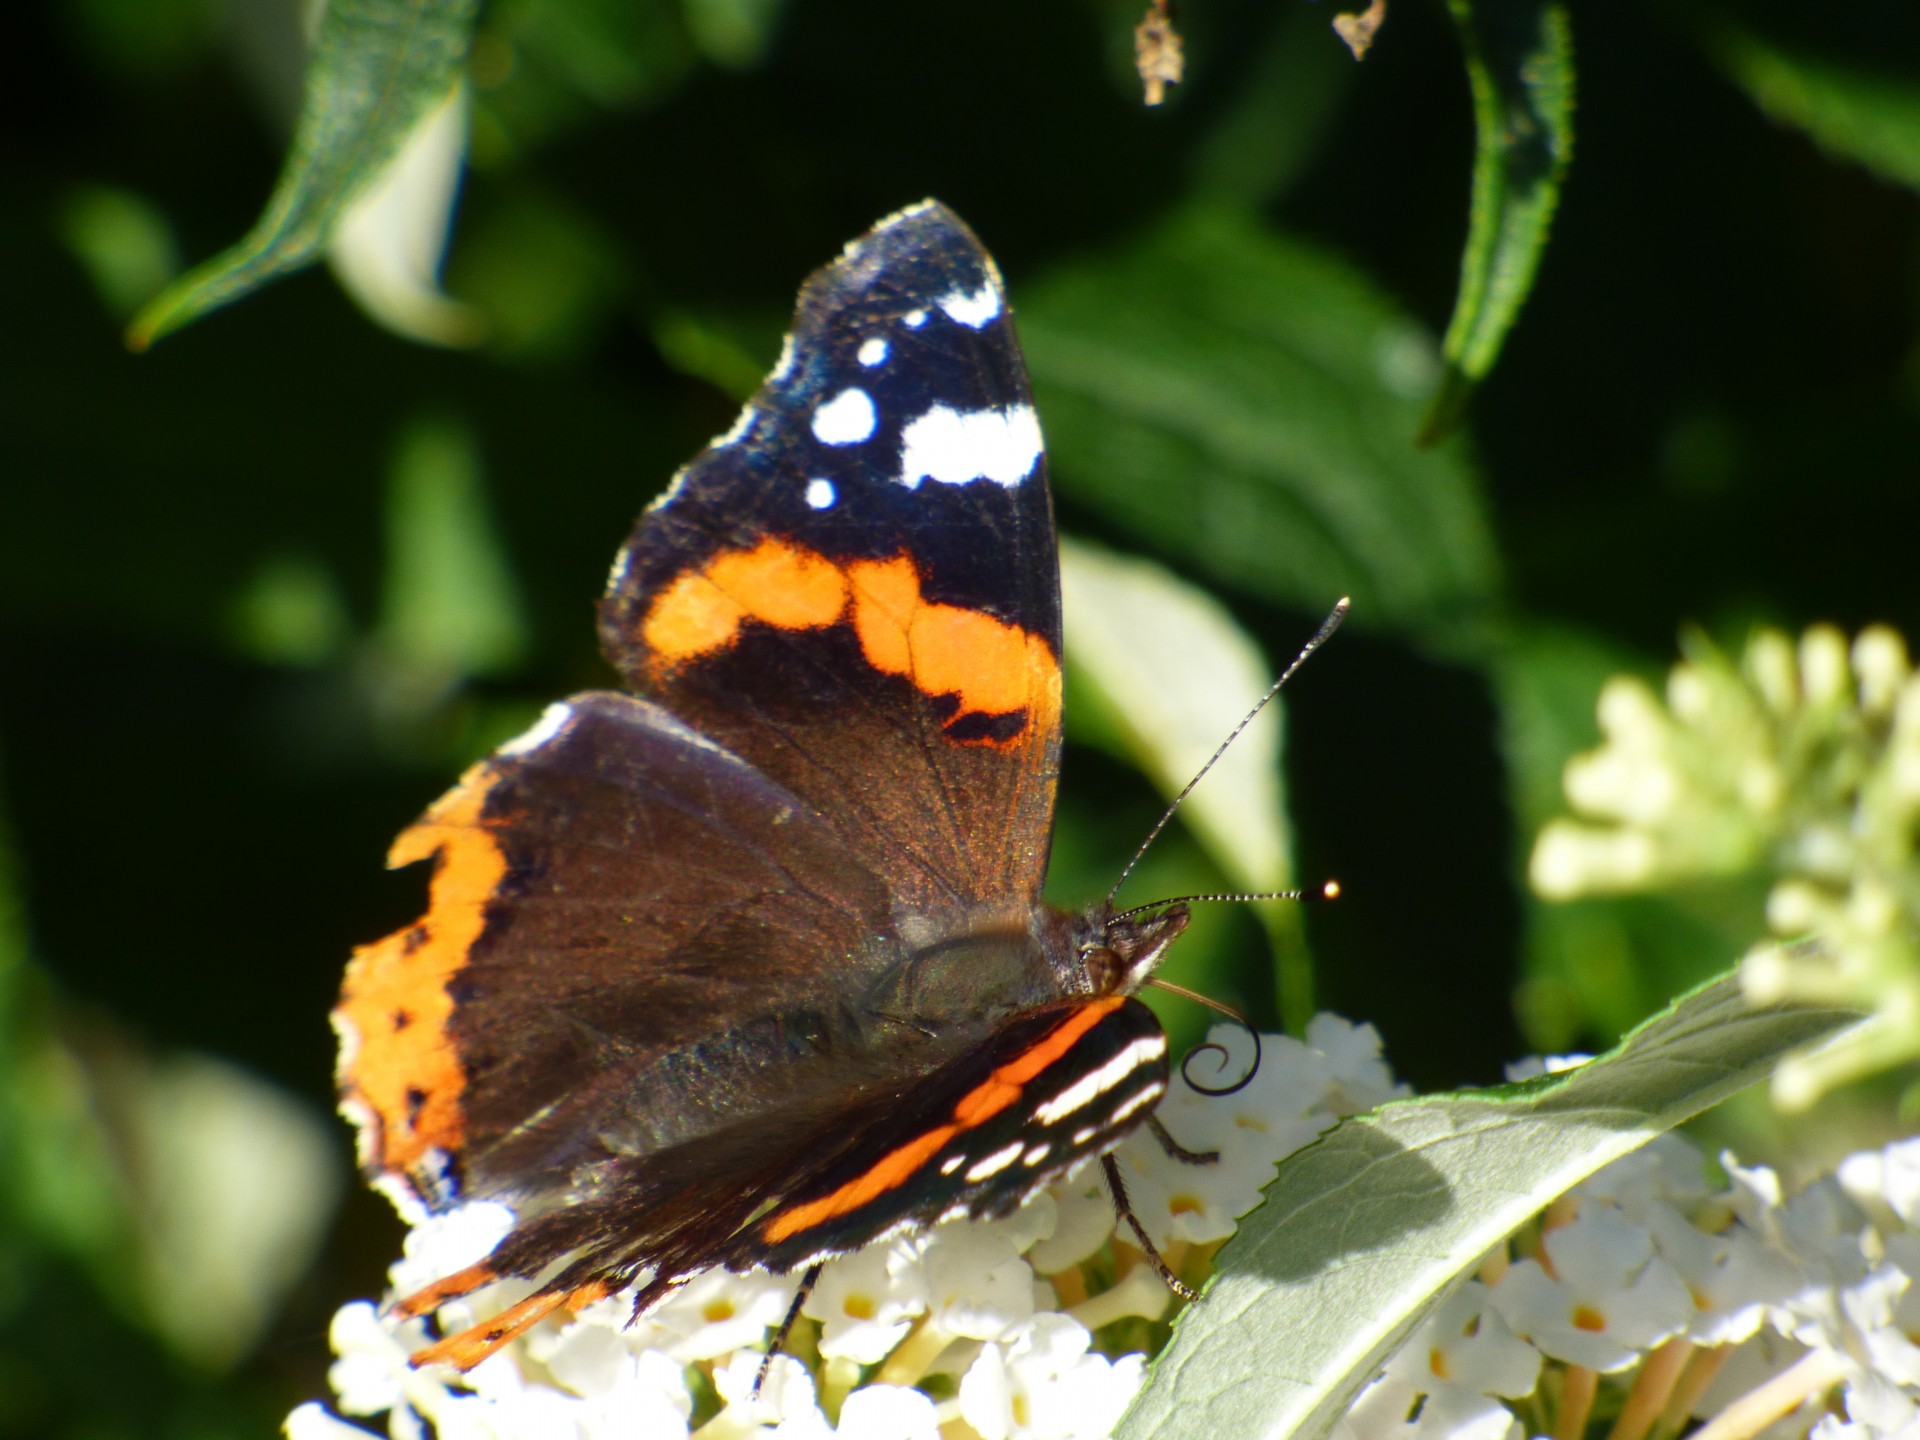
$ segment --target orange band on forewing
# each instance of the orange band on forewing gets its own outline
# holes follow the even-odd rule
[[[955,1136],[984,1123],[1017,1102],[1025,1086],[1072,1049],[1085,1034],[1126,1001],[1117,995],[1084,1004],[1016,1058],[996,1068],[987,1079],[966,1094],[954,1107],[952,1123],[939,1126],[894,1149],[868,1170],[820,1199],[777,1212],[767,1219],[762,1232],[768,1243],[777,1243],[821,1223],[852,1212],[907,1181]]]
[[[1025,711],[1045,729],[1050,729],[1059,712],[1060,680],[1057,662],[1044,638],[979,611],[924,601],[918,572],[909,557],[902,555],[882,562],[856,562],[848,568],[856,629],[867,662],[883,672],[904,675],[927,696],[957,695],[960,713],[996,715]]]
[[[680,576],[657,596],[640,627],[655,663],[668,669],[727,648],[750,619],[784,630],[820,629],[850,617],[867,663],[880,673],[904,677],[929,698],[956,697],[956,715],[1025,715],[1020,734],[1050,734],[1059,721],[1061,682],[1058,662],[1045,638],[980,611],[925,601],[917,566],[905,553],[884,561],[854,561],[843,569],[822,555],[772,537],[749,550],[721,552],[697,571]]]
[[[832,562],[808,550],[769,537],[751,550],[723,552],[699,571],[680,576],[654,601],[642,625],[643,640],[662,662],[676,664],[730,645],[745,620],[755,619],[782,629],[810,629],[828,626],[838,621],[846,603],[846,577]]]
[[[354,952],[334,1016],[342,1041],[339,1077],[345,1109],[360,1123],[361,1161],[370,1170],[397,1172],[416,1165],[430,1149],[456,1150],[465,1129],[460,1101],[465,1079],[447,1027],[454,1007],[446,982],[465,964],[486,923],[486,907],[506,872],[506,859],[480,818],[488,794],[498,777],[484,763],[469,770],[458,785],[396,839],[387,861],[394,868],[437,856],[427,913],[419,922]]]

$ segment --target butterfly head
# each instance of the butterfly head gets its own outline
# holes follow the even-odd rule
[[[1107,905],[1096,906],[1081,917],[1076,940],[1079,959],[1094,994],[1131,994],[1141,989],[1163,958],[1167,949],[1184,930],[1191,915],[1185,903],[1175,902],[1142,911],[1116,913]]]

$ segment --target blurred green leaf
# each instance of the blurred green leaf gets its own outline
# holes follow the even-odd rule
[[[1573,146],[1574,77],[1570,23],[1564,6],[1535,0],[1448,0],[1464,52],[1472,95],[1477,139],[1469,226],[1456,305],[1442,347],[1447,368],[1420,427],[1420,443],[1433,445],[1456,427],[1474,388],[1491,369],[1533,283],[1547,240]]]
[[[1227,112],[1194,152],[1193,190],[1208,203],[1257,210],[1284,196],[1321,150],[1327,130],[1358,72],[1339,46],[1327,43],[1325,20],[1315,7],[1299,6],[1281,11],[1261,52]]]
[[[569,201],[525,188],[504,189],[496,182],[493,207],[463,223],[462,242],[452,258],[451,272],[458,289],[485,315],[490,353],[517,362],[536,364],[579,355],[606,332],[627,297],[630,282],[621,245],[591,214]]]
[[[378,639],[391,658],[396,683],[421,683],[436,692],[459,678],[497,672],[514,664],[525,650],[526,627],[511,566],[499,540],[487,502],[480,454],[474,437],[464,425],[448,419],[427,419],[410,426],[395,449],[388,506],[388,570]]]
[[[694,69],[700,56],[688,27],[692,20],[679,0],[496,0],[486,8],[476,35],[470,67],[477,93],[475,159],[482,165],[527,152],[605,120],[606,113],[660,100],[678,88]]]
[[[1920,190],[1920,81],[1913,76],[1841,62],[1775,43],[1722,17],[1706,25],[1707,45],[1725,72],[1774,120],[1801,129],[1826,150],[1862,165],[1893,182]]]
[[[1064,539],[1060,548],[1072,722],[1083,739],[1091,732],[1145,773],[1169,801],[1192,780],[1274,678],[1268,660],[1220,602],[1156,564]],[[1279,769],[1285,718],[1277,696],[1255,724],[1242,733],[1182,805],[1178,815],[1234,886],[1251,891],[1279,890],[1292,884],[1291,838]],[[1275,944],[1282,1015],[1303,1025],[1312,1008],[1311,971],[1302,948],[1298,905],[1263,901],[1259,909]]]
[[[1526,1084],[1397,1102],[1345,1124],[1283,1163],[1260,1208],[1246,1218],[1218,1255],[1218,1271],[1199,1303],[1179,1317],[1172,1342],[1153,1364],[1148,1385],[1115,1433],[1123,1440],[1215,1440],[1221,1436],[1314,1439],[1327,1433],[1353,1398],[1457,1278],[1527,1219],[1582,1178],[1765,1076],[1786,1052],[1858,1024],[1858,1013],[1828,1006],[1749,1007],[1731,974],[1698,989],[1641,1026],[1606,1057]]]
[[[352,619],[337,579],[321,561],[305,554],[268,557],[235,603],[232,628],[235,644],[243,653],[275,665],[316,666],[333,658],[352,637]]]
[[[60,227],[67,246],[86,269],[105,306],[118,318],[125,318],[160,289],[179,271],[177,248],[166,218],[142,196],[115,187],[92,185],[77,188],[61,208]]]
[[[735,68],[745,68],[758,62],[764,54],[776,23],[785,6],[785,0],[683,0],[688,27],[701,52],[715,63]]]
[[[315,41],[298,126],[274,194],[253,230],[237,245],[190,271],[147,305],[130,327],[128,345],[139,351],[163,335],[317,258],[347,207],[379,177],[423,115],[449,95],[466,54],[479,0],[331,0]]]
[[[0,1260],[11,1242],[52,1250],[94,1276],[108,1295],[125,1295],[120,1275],[131,1249],[130,1219],[80,1065],[54,1034],[52,988],[30,955],[27,922],[10,834],[0,814]],[[0,1320],[8,1319],[10,1297],[0,1285]]]
[[[1437,369],[1428,337],[1359,275],[1320,251],[1267,231],[1245,216],[1196,207],[1120,251],[1067,265],[1020,295],[1020,325],[1047,429],[1057,488],[1168,552],[1252,593],[1320,614],[1343,593],[1354,597],[1356,619],[1438,634],[1478,613],[1498,588],[1498,567],[1476,475],[1460,446],[1417,452],[1410,443],[1422,395]]]

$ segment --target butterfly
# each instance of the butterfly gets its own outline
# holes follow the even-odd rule
[[[952,211],[928,201],[884,220],[803,286],[786,351],[734,426],[689,463],[637,525],[615,563],[598,615],[601,646],[626,688],[574,695],[471,769],[391,847],[391,866],[433,861],[426,915],[353,956],[336,1012],[342,1109],[357,1125],[361,1167],[412,1218],[482,1199],[509,1207],[514,1225],[486,1258],[397,1302],[412,1317],[509,1275],[538,1282],[527,1299],[416,1354],[415,1362],[471,1367],[544,1317],[633,1287],[635,1317],[705,1269],[804,1271],[889,1235],[957,1216],[998,1217],[1146,1122],[1169,1083],[1168,1038],[1137,993],[1189,919],[1184,904],[1068,912],[1042,901],[1061,748],[1062,646],[1057,550],[1042,438],[1002,281],[985,249]]]

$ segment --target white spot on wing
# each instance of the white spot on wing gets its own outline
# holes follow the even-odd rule
[[[965,1159],[964,1155],[953,1155],[943,1162],[940,1168],[940,1173],[944,1175],[950,1175],[962,1165]]]
[[[961,484],[985,478],[1010,489],[1031,474],[1044,448],[1034,409],[1025,405],[983,411],[961,411],[938,404],[903,428],[900,483],[916,489],[924,478],[947,484]]]
[[[823,510],[831,507],[836,501],[836,491],[832,481],[824,478],[813,478],[808,483],[805,493],[806,503],[815,510]]]
[[[556,702],[547,707],[538,721],[524,733],[500,745],[495,752],[499,756],[513,757],[527,754],[540,748],[559,735],[574,715],[571,706],[564,702]]]
[[[839,446],[861,443],[871,437],[877,422],[877,415],[871,399],[864,390],[852,386],[816,408],[812,421],[813,435],[824,444]]]
[[[938,300],[939,308],[955,321],[970,328],[978,330],[994,319],[1001,311],[1001,302],[996,286],[990,281],[972,294],[957,291]]]
[[[918,329],[926,322],[927,312],[923,309],[916,309],[906,313],[903,317],[903,322],[909,329]]]
[[[885,363],[890,351],[889,341],[880,337],[873,337],[863,342],[857,352],[857,360],[864,367],[872,367]]]
[[[1042,1163],[1050,1153],[1052,1148],[1050,1144],[1039,1144],[1026,1151],[1022,1157],[1022,1164],[1030,1168],[1035,1167]]]
[[[1165,1035],[1150,1035],[1136,1040],[1103,1065],[1083,1076],[1040,1107],[1035,1113],[1035,1119],[1042,1125],[1052,1125],[1120,1085],[1137,1069],[1164,1056],[1167,1049]]]
[[[965,1172],[964,1179],[971,1184],[988,1178],[1010,1167],[1021,1155],[1024,1145],[1022,1141],[1016,1141],[977,1162]]]

